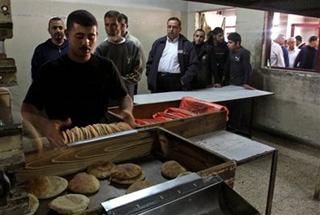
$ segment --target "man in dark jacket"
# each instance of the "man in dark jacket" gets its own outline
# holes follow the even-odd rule
[[[176,17],[170,17],[167,22],[167,36],[160,38],[153,43],[146,66],[146,72],[148,84],[148,88],[152,93],[185,90],[190,90],[193,81],[199,68],[199,64],[197,56],[191,42],[189,41],[181,34],[181,21]]]
[[[295,68],[310,69],[315,69],[316,65],[317,57],[318,37],[316,36],[311,36],[309,39],[309,44],[301,48],[301,50],[295,60],[294,65]]]
[[[31,72],[32,80],[33,80],[38,77],[38,73],[41,66],[45,63],[54,60],[63,55],[67,53],[68,49],[68,42],[65,38],[65,25],[63,20],[59,17],[54,17],[49,20],[48,27],[48,31],[51,37],[51,38],[37,46],[35,50],[32,58],[31,67]]]
[[[194,84],[194,88],[201,88],[212,87],[213,85],[213,81],[212,81],[214,73],[217,70],[216,65],[214,54],[213,46],[208,43],[204,42],[205,38],[205,31],[201,29],[198,29],[194,32],[193,37],[193,44],[198,57],[198,59],[200,63],[200,67],[198,72],[197,73],[196,79]]]

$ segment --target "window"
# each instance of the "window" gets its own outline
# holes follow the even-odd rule
[[[265,35],[266,35],[266,61],[265,59],[266,66],[286,68],[287,69],[295,69],[320,72],[320,48],[319,44],[320,28],[320,19],[318,18],[302,16],[290,14],[268,12]],[[282,66],[279,54],[280,54],[279,47],[281,47],[283,60],[285,60],[285,56],[284,52],[287,52],[289,64]],[[295,43],[295,47],[292,46],[296,36],[300,36],[302,39],[302,43]],[[309,43],[309,39],[313,40]]]
[[[225,37],[226,40],[228,34],[236,31],[236,20],[235,9],[233,8],[228,8],[230,9],[214,10],[215,11],[200,12],[196,14],[196,29],[198,28],[202,28],[207,33],[212,30],[216,27],[220,27],[224,29]]]

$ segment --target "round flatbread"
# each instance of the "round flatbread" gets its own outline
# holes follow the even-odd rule
[[[133,184],[138,181],[141,181],[145,179],[145,176],[143,172],[141,172],[141,174],[136,177],[128,179],[120,179],[111,177],[111,181],[117,184],[122,185],[129,185]]]
[[[37,210],[39,206],[39,201],[36,196],[30,193],[28,193],[29,201],[29,212],[26,214],[24,215],[31,215],[35,214],[35,213]]]
[[[95,176],[85,173],[86,172],[82,172],[77,174],[70,180],[68,188],[73,192],[78,193],[85,194],[89,194],[94,193],[98,191],[100,187],[100,183],[98,179]]]
[[[127,164],[123,164],[117,165],[114,169],[111,174],[111,177],[120,180],[125,180],[134,178],[140,176],[142,172],[142,170],[140,166],[132,163],[125,163]]]
[[[173,160],[169,161],[168,161],[162,164],[161,168],[161,172],[164,177],[171,179],[175,178],[180,174],[186,171],[186,169],[177,162]]]
[[[129,186],[127,190],[127,193],[131,193],[136,191],[141,190],[145,188],[150,187],[154,185],[155,184],[150,181],[146,180],[141,180],[143,181],[138,181]]]
[[[79,214],[85,212],[85,211],[88,206],[90,201],[89,198],[84,195],[78,194],[66,194],[68,195],[61,196],[53,200],[49,203],[49,208],[59,213],[60,214],[65,214],[69,215],[74,214]]]
[[[87,172],[92,175],[93,175],[99,179],[103,179],[108,178],[111,174],[112,170],[117,166],[110,161],[100,161],[98,162],[97,162],[88,167]]]
[[[38,199],[44,199],[51,198],[58,195],[64,191],[67,187],[69,182],[65,179],[61,177],[57,176],[39,176],[31,179],[27,182],[26,186],[26,190],[31,193],[35,195]]]

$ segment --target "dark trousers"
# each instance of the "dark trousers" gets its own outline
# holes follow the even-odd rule
[[[176,91],[180,91],[182,90],[181,83],[180,78],[181,80],[181,74],[166,73],[158,72],[157,79],[157,88],[155,92],[165,92]]]

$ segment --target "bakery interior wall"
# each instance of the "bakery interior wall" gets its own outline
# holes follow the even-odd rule
[[[47,20],[53,16],[66,16],[71,11],[77,9],[87,9],[95,15],[99,23],[99,31],[98,44],[104,39],[105,33],[103,26],[103,15],[107,10],[115,9],[127,14],[129,18],[129,29],[131,33],[139,38],[144,46],[144,50],[147,56],[154,40],[161,36],[166,34],[166,19],[171,16],[179,16],[183,21],[182,31],[191,41],[195,23],[195,12],[221,9],[226,7],[219,5],[188,2],[180,0],[143,0],[137,1],[95,0],[91,1],[79,0],[11,0],[14,26],[14,38],[6,41],[6,50],[9,57],[15,58],[18,69],[18,86],[12,88],[13,100],[13,106],[18,112],[22,100],[30,83],[30,63],[33,51],[36,45],[48,38],[47,27]],[[253,77],[254,85],[260,89],[276,92],[274,96],[257,99],[254,115],[254,126],[301,140],[319,147],[320,131],[320,75],[308,72],[295,72],[283,70],[268,69],[261,66],[264,22],[265,18],[265,11],[236,8],[236,14],[237,18],[236,29],[243,37],[243,46],[251,51],[251,60],[254,70]],[[146,78],[144,74],[139,87],[139,93],[147,93],[146,86]]]

